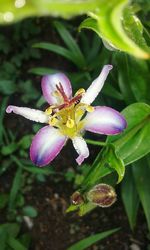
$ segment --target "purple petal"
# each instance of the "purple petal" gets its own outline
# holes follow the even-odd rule
[[[110,71],[113,67],[112,65],[105,65],[102,70],[99,76],[94,80],[86,91],[82,98],[81,99],[81,103],[90,104],[93,102],[101,90]]]
[[[56,85],[59,85],[61,83],[62,86],[66,95],[69,99],[72,97],[72,89],[71,84],[69,80],[65,74],[61,73],[55,73],[57,74],[53,74],[45,76],[42,79],[41,85],[42,87],[43,95],[47,101],[50,105],[57,104],[57,105],[61,104],[62,99],[55,96],[54,97],[54,93],[57,89],[56,90]]]
[[[86,117],[85,118],[85,130],[90,131],[96,133],[108,135],[112,135],[121,133],[126,127],[127,125],[125,118],[117,111],[109,107],[103,106],[97,106],[93,112],[92,113],[88,113]]]
[[[51,162],[58,154],[61,150],[66,142],[67,138],[66,136],[62,135],[59,131],[59,130],[49,126],[46,126],[39,130],[39,131],[35,136],[33,139],[30,149],[30,157],[34,164],[40,166],[44,166]]]
[[[11,105],[9,105],[6,110],[7,113],[11,113],[12,112],[16,114],[20,115],[26,118],[27,119],[38,122],[43,123],[48,123],[48,117],[45,113],[45,112],[38,110],[25,107],[19,107]]]

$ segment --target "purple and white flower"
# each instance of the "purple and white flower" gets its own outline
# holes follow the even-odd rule
[[[89,151],[86,143],[82,136],[84,131],[88,131],[100,134],[113,135],[121,133],[127,127],[126,121],[122,115],[117,111],[109,107],[101,106],[92,107],[91,104],[95,99],[101,90],[112,66],[107,64],[103,69],[99,76],[95,79],[87,90],[79,89],[76,93],[74,97],[72,97],[72,88],[69,79],[62,73],[58,73],[50,75],[44,76],[41,83],[43,95],[46,100],[49,104],[49,107],[44,111],[37,110],[24,107],[19,107],[11,105],[7,107],[6,112],[9,113],[13,112],[33,121],[49,124],[40,129],[33,139],[30,149],[30,158],[37,166],[44,166],[50,163],[58,154],[66,143],[69,138],[71,139],[74,147],[78,154],[78,156],[76,160],[79,165],[89,156]]]

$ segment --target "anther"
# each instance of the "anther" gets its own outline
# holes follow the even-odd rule
[[[52,117],[49,121],[49,125],[54,126],[56,125],[57,121],[58,120],[54,117]]]
[[[93,112],[94,111],[94,107],[93,107],[89,105],[86,107],[86,111],[89,112]]]
[[[46,109],[45,112],[47,115],[51,115],[52,111],[52,108],[50,107]]]
[[[75,96],[84,94],[85,93],[85,89],[81,88],[75,93]]]

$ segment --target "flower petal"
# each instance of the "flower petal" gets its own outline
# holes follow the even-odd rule
[[[103,106],[97,106],[93,112],[92,113],[88,113],[86,117],[85,118],[85,125],[84,129],[88,131],[90,131],[96,133],[108,135],[118,134],[120,133],[126,128],[127,124],[125,118],[117,111],[109,107]]]
[[[51,162],[58,154],[61,150],[66,142],[67,138],[66,136],[62,135],[59,131],[59,130],[49,126],[46,126],[39,130],[39,131],[35,136],[33,139],[30,149],[30,157],[34,164],[40,166],[44,166]]]
[[[61,104],[61,98],[54,96],[54,92],[58,89],[56,89],[56,85],[59,85],[61,83],[62,86],[66,95],[69,99],[72,97],[72,89],[71,84],[69,80],[65,74],[61,73],[57,73],[55,74],[47,75],[42,78],[41,86],[42,86],[43,95],[47,101],[50,105],[57,104],[57,105]]]
[[[80,165],[81,165],[85,158],[87,158],[89,155],[89,150],[85,141],[82,137],[78,136],[77,136],[72,139],[73,145],[75,149],[79,155],[76,159],[76,160],[79,166]]]
[[[81,103],[84,103],[89,105],[90,104],[93,102],[101,90],[107,77],[109,73],[109,71],[114,67],[111,65],[105,65],[102,70],[99,76],[94,80],[81,99]]]
[[[11,105],[9,105],[6,110],[7,113],[11,113],[12,112],[16,114],[20,115],[30,120],[42,123],[48,123],[48,116],[42,111],[38,110],[25,107],[19,107]]]

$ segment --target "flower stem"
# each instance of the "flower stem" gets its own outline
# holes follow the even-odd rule
[[[108,144],[105,142],[98,141],[98,142],[93,140],[87,139],[86,138],[86,142],[89,144],[99,146],[106,146]]]

